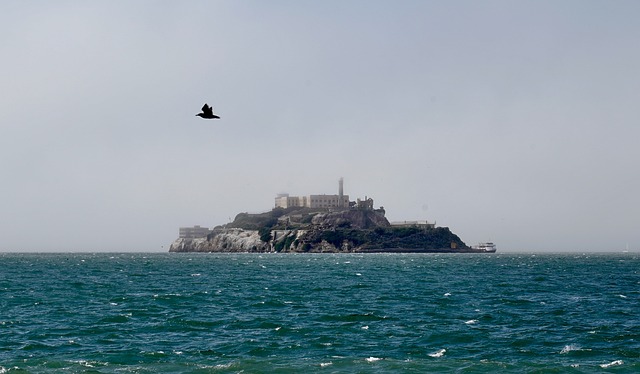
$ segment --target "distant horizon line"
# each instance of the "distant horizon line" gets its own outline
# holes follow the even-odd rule
[[[82,250],[78,251],[70,250],[21,250],[17,251],[7,250],[0,250],[0,254],[156,254],[160,253],[175,254],[222,254],[230,254],[235,255],[239,254],[276,255],[353,255],[383,255],[387,254],[400,255],[440,255],[444,254],[459,255],[473,255],[476,253],[393,253],[389,252],[371,253],[355,252],[333,253],[288,253],[266,252],[256,253],[250,252],[170,252],[167,250],[148,250],[140,251],[134,250],[130,251],[98,250]],[[489,255],[513,254],[517,255],[558,254],[640,254],[640,249],[634,250],[554,250],[550,251],[540,250],[499,250],[495,253]],[[485,256],[488,254],[481,254]]]

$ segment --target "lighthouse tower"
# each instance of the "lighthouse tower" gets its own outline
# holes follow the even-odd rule
[[[346,207],[344,205],[344,198],[343,183],[343,179],[342,176],[339,180],[339,191],[338,196],[339,194],[338,203],[338,207],[342,208]]]

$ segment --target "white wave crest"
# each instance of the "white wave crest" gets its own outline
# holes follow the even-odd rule
[[[429,354],[428,355],[435,358],[441,357],[445,354],[446,350],[447,349],[440,349],[440,350],[433,352]]]
[[[572,344],[568,345],[565,345],[560,352],[560,354],[565,354],[572,351],[575,351],[580,349],[579,346]]]
[[[604,368],[608,368],[614,366],[622,365],[625,363],[621,360],[616,360],[606,364],[601,364],[600,367]]]
[[[591,351],[591,349],[585,349],[580,346],[576,344],[567,344],[569,345],[565,345],[560,352],[560,354],[566,354],[573,351]]]
[[[224,364],[208,365],[199,365],[199,368],[202,369],[210,369],[219,370],[228,369],[232,367],[233,366],[233,362],[229,362],[231,363]]]
[[[79,360],[72,360],[69,362],[75,363],[88,368],[93,368],[97,366],[102,366],[103,364],[97,361]],[[3,372],[1,371],[0,371],[1,374]]]
[[[382,360],[382,358],[374,357],[370,357],[365,359],[368,362],[375,362],[381,360]]]

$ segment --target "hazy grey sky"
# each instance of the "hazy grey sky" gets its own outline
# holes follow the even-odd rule
[[[271,210],[276,194],[336,194],[339,176],[352,200],[367,195],[386,208],[388,220],[429,220],[450,228],[469,244],[493,239],[502,251],[569,251],[640,250],[640,126],[640,2],[635,1],[364,1],[4,1],[0,8],[0,251],[166,251],[181,226],[224,224],[238,213]],[[223,119],[209,122],[195,116],[207,101]]]

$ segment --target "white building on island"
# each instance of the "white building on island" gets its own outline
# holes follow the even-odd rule
[[[426,229],[431,228],[435,228],[436,224],[435,222],[432,223],[425,220],[426,221],[398,221],[390,222],[391,226],[394,227],[413,227]]]
[[[205,238],[212,231],[208,228],[197,225],[193,227],[179,227],[179,238],[188,239]]]
[[[280,194],[275,198],[275,207],[287,208],[292,207],[321,208],[338,208],[345,209],[349,208],[349,195],[344,195],[343,186],[343,178],[340,178],[339,183],[339,190],[337,195],[324,195],[290,196],[286,193]]]

